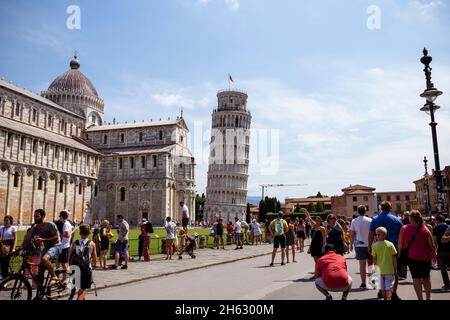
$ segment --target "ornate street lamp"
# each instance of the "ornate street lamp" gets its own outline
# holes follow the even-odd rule
[[[428,161],[425,156],[423,161],[425,169],[424,180],[424,188],[425,186],[424,195],[425,207],[425,211],[428,216],[431,216],[431,205],[429,187],[429,177],[430,177],[427,170],[427,163]]]
[[[425,47],[423,51],[423,56],[420,61],[425,67],[423,70],[425,74],[426,80],[426,88],[420,96],[426,99],[426,103],[420,110],[430,114],[431,120],[430,124],[432,132],[433,149],[434,153],[435,167],[434,175],[436,183],[437,195],[437,209],[438,213],[443,213],[444,209],[443,180],[442,173],[440,169],[439,155],[438,148],[437,135],[436,128],[437,124],[435,121],[434,112],[440,108],[439,106],[434,103],[434,102],[438,96],[442,95],[443,92],[436,89],[431,81],[431,69],[430,64],[432,60],[432,57],[428,55],[428,51]]]

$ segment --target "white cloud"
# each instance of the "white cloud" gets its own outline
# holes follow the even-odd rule
[[[240,5],[239,0],[224,0],[225,3],[231,10],[235,11],[239,9]]]
[[[408,4],[422,16],[422,17],[427,18],[431,18],[434,11],[440,7],[446,5],[440,0],[433,0],[429,1],[425,0],[416,0],[408,2],[410,3]]]
[[[165,93],[161,94],[157,93],[151,95],[152,101],[153,103],[166,107],[174,107],[192,108],[194,105],[194,101],[192,100],[177,94],[167,94]]]

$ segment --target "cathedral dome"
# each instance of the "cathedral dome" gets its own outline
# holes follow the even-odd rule
[[[80,63],[76,56],[70,61],[70,67],[71,69],[65,72],[54,80],[48,88],[47,93],[60,93],[73,94],[87,96],[93,96],[98,97],[98,94],[95,88],[89,79],[82,73],[78,70],[80,67]]]

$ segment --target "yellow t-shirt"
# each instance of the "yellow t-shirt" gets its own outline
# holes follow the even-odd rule
[[[386,240],[382,241],[378,241],[372,245],[372,256],[377,258],[377,265],[379,268],[381,275],[394,275],[395,273],[394,268],[393,259],[397,259],[393,256],[397,254],[397,251],[395,247],[392,242]]]

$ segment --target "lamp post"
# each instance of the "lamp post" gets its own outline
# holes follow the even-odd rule
[[[437,193],[437,210],[438,214],[443,212],[444,208],[443,181],[442,173],[440,169],[439,155],[436,128],[437,124],[435,121],[434,112],[440,108],[439,106],[434,103],[434,102],[438,96],[442,95],[443,92],[436,89],[431,81],[431,69],[430,64],[432,60],[432,57],[428,55],[428,51],[425,47],[423,50],[423,56],[420,60],[425,67],[423,70],[425,74],[426,80],[426,88],[423,93],[420,94],[420,96],[426,99],[426,103],[420,110],[429,113],[432,121],[428,124],[431,125],[434,156],[435,166],[434,177],[435,177]]]
[[[424,188],[425,186],[424,195],[425,207],[425,211],[428,216],[431,216],[431,205],[429,187],[429,177],[430,177],[427,170],[427,163],[428,161],[425,156],[423,161],[425,169],[424,180]]]

